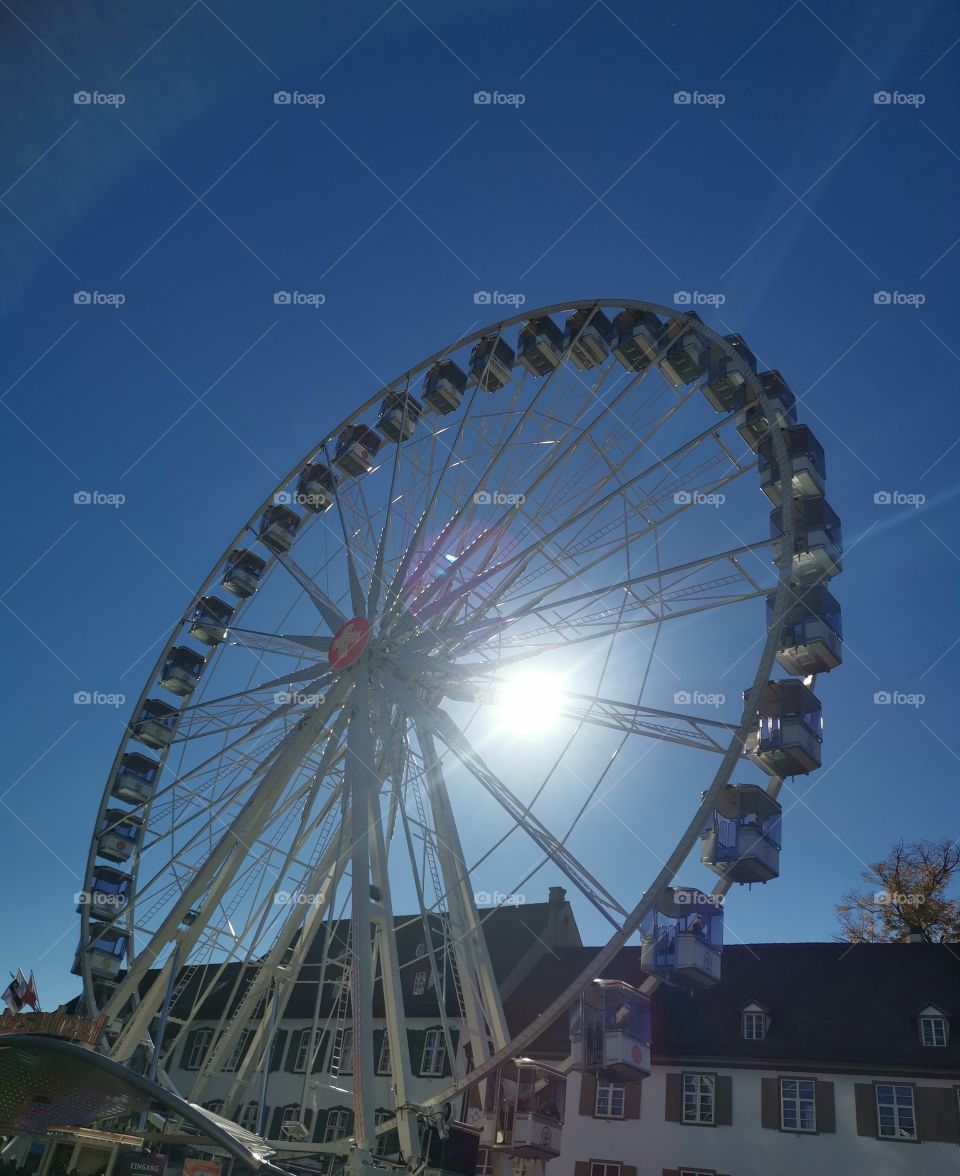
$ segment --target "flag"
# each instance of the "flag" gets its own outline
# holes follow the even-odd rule
[[[32,970],[29,982],[19,968],[16,975],[11,974],[11,981],[0,997],[10,1011],[18,1014],[26,1004],[35,1010],[38,1006],[36,988]]]

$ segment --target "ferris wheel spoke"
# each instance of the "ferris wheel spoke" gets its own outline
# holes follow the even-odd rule
[[[312,602],[332,634],[338,631],[347,619],[316,583],[286,552],[276,552],[277,561],[301,588]],[[295,637],[279,637],[280,642],[290,642],[297,644],[299,639]]]

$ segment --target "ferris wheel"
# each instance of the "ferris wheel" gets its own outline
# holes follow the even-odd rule
[[[569,1011],[632,935],[641,936],[644,971],[657,982],[708,984],[719,978],[723,907],[674,880],[697,845],[722,894],[731,884],[777,877],[781,780],[819,767],[822,728],[814,678],[841,663],[840,609],[825,585],[841,568],[840,522],[824,498],[825,458],[782,376],[761,366],[740,335],[719,335],[693,314],[642,301],[597,299],[558,304],[494,323],[418,363],[329,430],[243,525],[187,607],[138,698],[103,792],[87,860],[77,961],[87,1012],[106,1015],[105,1049],[121,1063],[144,1057],[162,1081],[191,1027],[218,1009],[211,1047],[183,1095],[198,1103],[226,1073],[225,1116],[260,1087],[274,1029],[299,984],[317,992],[309,1041],[328,1033],[349,1058],[354,1116],[350,1138],[319,1143],[299,1113],[270,1142],[289,1155],[351,1154],[388,1165],[378,1141],[390,1132],[408,1166],[425,1154],[425,1129],[454,1105],[478,1106],[483,1144],[538,1162],[557,1154],[559,1133],[544,1127],[558,1101],[550,1073],[526,1088],[554,1092],[524,1136],[518,1063],[544,1026]],[[568,884],[576,901],[608,930],[591,966],[550,1002],[534,1025],[508,1028],[482,927],[490,912],[477,896],[492,877],[504,903],[541,870]],[[407,1058],[401,913],[423,926],[423,965],[436,992],[451,1074],[422,1098]],[[610,868],[617,827],[598,837],[610,787],[629,776],[641,811],[646,787],[665,781],[685,813],[675,829],[651,799],[647,876]],[[379,1112],[371,1014],[375,991],[383,993],[392,1118]],[[735,700],[725,709],[696,687],[710,657],[737,681]],[[469,1062],[452,1047],[446,1008],[461,1024]],[[514,1098],[506,1134],[499,1098]],[[603,1065],[584,1047],[574,1064]],[[741,768],[758,782],[733,783]]]

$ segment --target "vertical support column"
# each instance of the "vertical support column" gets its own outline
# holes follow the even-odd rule
[[[372,1007],[373,1002],[369,841],[370,799],[376,780],[372,765],[372,742],[368,668],[364,658],[357,669],[354,689],[351,696],[345,768],[345,785],[350,805],[351,871],[351,910],[352,958],[350,990],[353,1037],[352,1043],[354,1136],[359,1152],[370,1151],[374,1142],[372,1117],[374,1060],[373,1055]]]

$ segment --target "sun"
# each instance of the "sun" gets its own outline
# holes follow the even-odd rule
[[[512,674],[498,688],[499,699],[498,708],[501,725],[515,733],[536,736],[553,728],[561,717],[562,687],[557,677],[540,671],[522,670]]]

